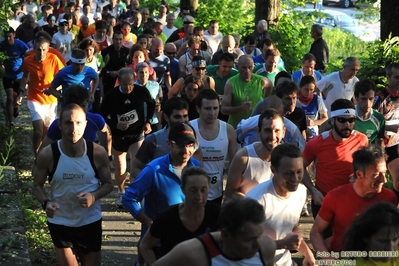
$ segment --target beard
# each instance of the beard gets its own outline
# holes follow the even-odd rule
[[[348,127],[340,129],[338,128],[336,124],[337,123],[336,121],[333,125],[333,131],[334,129],[336,133],[342,138],[349,138],[352,132],[353,128],[352,129]]]

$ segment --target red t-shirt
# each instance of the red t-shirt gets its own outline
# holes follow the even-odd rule
[[[374,203],[379,202],[392,202],[396,207],[398,203],[397,198],[393,191],[383,188],[381,192],[369,198],[360,197],[355,191],[352,183],[350,183],[331,190],[324,199],[320,210],[318,214],[323,220],[332,224],[333,233],[328,250],[337,252],[341,251],[342,239],[345,232],[355,217],[359,215],[364,210]]]
[[[344,141],[338,141],[333,138],[331,129],[329,132],[325,132],[309,140],[304,149],[303,154],[304,159],[309,163],[316,160],[316,188],[324,195],[331,190],[339,186],[349,183],[350,175],[353,174],[352,163],[352,154],[363,146],[368,146],[368,140],[367,136],[354,130],[349,138]]]

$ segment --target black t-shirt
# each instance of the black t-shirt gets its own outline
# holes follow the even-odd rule
[[[285,116],[287,117],[286,118],[293,122],[299,129],[301,132],[307,129],[306,117],[305,113],[302,108],[295,107],[294,111],[290,114]]]
[[[161,240],[161,256],[163,256],[169,252],[173,247],[182,242],[196,237],[205,233],[213,232],[218,229],[217,222],[220,210],[220,207],[212,203],[207,202],[205,206],[205,212],[203,220],[200,226],[193,232],[188,230],[183,224],[180,219],[179,214],[179,204],[172,206],[161,213],[153,222],[150,228],[150,232],[152,236]]]

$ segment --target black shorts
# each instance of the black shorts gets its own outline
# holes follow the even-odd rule
[[[112,139],[112,147],[116,150],[120,152],[127,152],[129,148],[131,145],[144,139],[144,133],[140,133],[142,134],[133,135],[121,136],[113,136]]]
[[[71,248],[80,253],[86,254],[90,252],[97,252],[101,250],[102,238],[102,219],[97,221],[90,224],[79,227],[71,227],[60,225],[55,224],[48,222],[48,226],[51,236],[52,240],[54,244],[57,248]]]
[[[399,145],[394,145],[396,146],[386,147],[385,149],[386,153],[388,156],[387,162],[385,163],[389,164],[392,161],[397,158],[399,158],[399,154],[398,149],[399,149]]]
[[[5,77],[3,77],[3,83],[4,89],[8,89],[13,88],[11,89],[15,90],[13,91],[18,93],[20,88],[20,84],[21,80],[19,79],[13,79]]]

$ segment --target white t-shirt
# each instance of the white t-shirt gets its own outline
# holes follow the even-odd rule
[[[307,195],[305,185],[299,184],[298,189],[294,192],[292,192],[288,198],[283,198],[278,195],[273,184],[273,179],[271,179],[254,187],[250,192],[246,194],[246,197],[251,198],[256,200],[264,207],[266,218],[265,228],[275,231],[275,240],[283,239],[287,234],[291,233],[293,228],[299,221],[302,209],[306,201]],[[289,250],[285,249],[280,249],[275,251],[274,265],[281,266],[292,265],[292,259]]]
[[[360,80],[356,77],[351,79],[345,84],[340,80],[339,72],[334,72],[324,77],[316,84],[322,93],[328,86],[333,86],[331,90],[327,93],[327,97],[323,100],[328,111],[328,116],[332,115],[331,114],[331,104],[336,100],[341,98],[351,100],[354,94],[354,85]]]
[[[173,27],[174,28],[170,29],[165,26],[164,26],[162,31],[166,36],[168,39],[172,33],[176,30],[177,30],[177,28],[173,26]]]
[[[61,46],[65,46],[67,48],[66,49],[62,54],[66,62],[67,62],[70,60],[72,51],[71,46],[72,43],[74,39],[73,35],[74,34],[68,31],[66,35],[61,34],[58,30],[58,32],[54,34],[52,40],[52,44],[54,44],[55,50],[56,48],[58,50]]]
[[[37,24],[41,27],[45,25],[48,25],[48,22],[43,19],[43,16],[41,19],[37,21]]]
[[[221,32],[219,32],[215,35],[210,35],[209,31],[207,29],[204,34],[204,38],[208,43],[211,48],[213,53],[216,53],[219,49],[219,47],[222,41],[223,37],[223,36]]]
[[[24,3],[25,7],[26,5],[27,13],[29,13],[35,15],[36,15],[36,14],[38,10],[38,8],[36,4],[34,3],[30,4]]]

